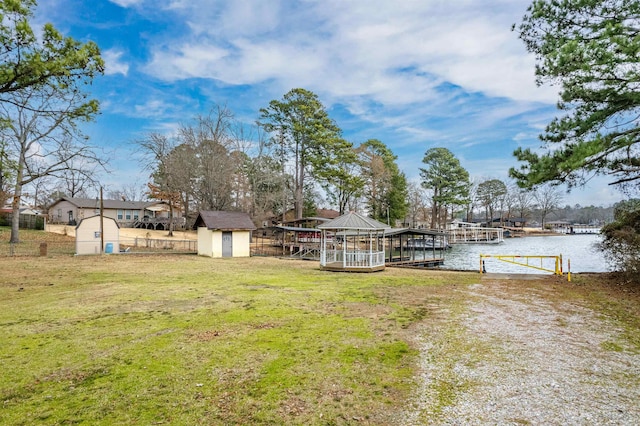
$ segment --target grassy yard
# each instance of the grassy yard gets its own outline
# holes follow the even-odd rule
[[[378,424],[389,423],[413,390],[415,351],[410,344],[410,326],[450,302],[438,295],[440,288],[477,281],[477,274],[444,273],[428,274],[418,271],[391,270],[377,274],[347,274],[320,272],[317,263],[255,258],[220,260],[190,256],[92,256],[63,258],[0,258],[2,273],[0,287],[0,361],[3,373],[0,377],[0,424],[221,424],[347,424],[358,420]]]
[[[317,263],[263,258],[217,260],[195,256],[143,255],[117,255],[76,257],[0,257],[0,424],[105,424],[398,424],[415,396],[420,356],[415,336],[433,341],[442,379],[433,383],[435,397],[431,413],[455,402],[457,393],[466,391],[456,381],[456,364],[473,353],[474,361],[491,359],[491,348],[475,343],[456,319],[467,311],[468,285],[481,281],[477,273],[391,269],[373,275],[320,272]],[[638,293],[621,293],[616,284],[605,282],[600,278],[575,276],[572,285],[551,276],[547,281],[522,282],[522,286],[537,286],[560,301],[578,301],[620,321],[629,342],[640,349]]]
[[[14,244],[9,244],[11,229],[3,225],[0,229],[0,257],[5,256],[38,256],[40,252],[40,247],[41,243],[47,243],[47,256],[58,255],[67,256],[75,253],[75,238],[70,236],[36,230],[20,229],[19,234],[20,243]]]

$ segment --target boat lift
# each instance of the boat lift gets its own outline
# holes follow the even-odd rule
[[[487,258],[494,258],[504,262],[552,273],[556,275],[563,275],[562,264],[562,255],[557,256],[513,255],[486,255],[480,254],[480,266],[479,271],[481,274],[486,272],[484,261]],[[554,259],[555,262],[554,269],[552,269],[545,267],[543,261],[546,259]],[[539,260],[539,265],[535,264],[529,262],[535,260]]]

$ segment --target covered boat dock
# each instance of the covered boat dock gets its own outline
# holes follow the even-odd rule
[[[386,266],[394,267],[436,267],[444,264],[444,251],[450,246],[448,246],[445,232],[425,229],[407,228],[399,228],[386,231],[384,238],[386,239]]]

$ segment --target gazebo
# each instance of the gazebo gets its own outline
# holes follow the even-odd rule
[[[385,264],[384,233],[391,228],[385,224],[354,212],[350,212],[318,226],[321,231],[320,265],[322,270],[354,272],[372,272],[384,270]]]

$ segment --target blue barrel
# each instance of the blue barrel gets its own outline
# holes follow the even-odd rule
[[[113,251],[113,243],[106,243],[105,248],[105,253],[107,254],[111,254]]]

